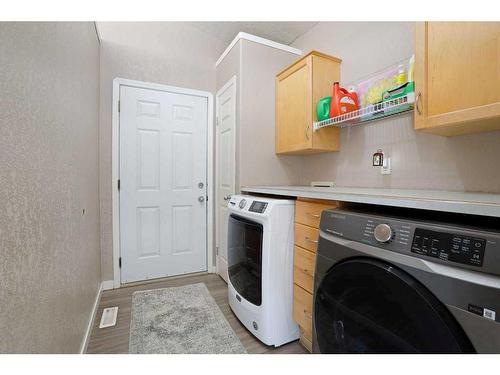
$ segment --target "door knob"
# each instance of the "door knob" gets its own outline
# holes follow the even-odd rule
[[[198,199],[199,202],[201,203],[205,201],[205,197],[203,196],[199,196]]]
[[[223,199],[226,201],[230,200],[231,199],[231,195],[227,195],[226,197],[225,195]]]

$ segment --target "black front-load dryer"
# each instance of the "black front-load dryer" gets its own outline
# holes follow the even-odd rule
[[[313,352],[318,353],[472,353],[477,352],[500,353],[500,324],[496,313],[500,308],[500,276],[493,274],[478,273],[479,269],[495,272],[500,260],[500,237],[498,233],[482,232],[455,227],[450,227],[370,214],[336,210],[323,211],[316,266],[313,318]],[[458,254],[450,251],[459,239],[469,245],[469,254]],[[435,249],[439,256],[430,255]]]
[[[372,258],[355,258],[335,264],[323,278],[316,292],[315,307],[315,316],[316,338],[318,346],[325,353],[456,353],[473,351],[470,341],[451,314],[426,288],[407,273],[388,263]]]

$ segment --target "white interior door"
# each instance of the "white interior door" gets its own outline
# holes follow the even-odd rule
[[[235,193],[235,151],[236,103],[236,77],[232,77],[216,94],[216,112],[217,116],[216,137],[216,180],[217,184],[216,193],[216,227],[217,257],[216,261],[217,265],[217,271],[226,282],[228,281],[227,268],[227,245],[228,211],[227,206],[229,197]]]
[[[125,86],[120,86],[120,229],[121,279],[123,283],[202,271],[207,271],[207,211],[206,206],[208,101],[206,97]]]

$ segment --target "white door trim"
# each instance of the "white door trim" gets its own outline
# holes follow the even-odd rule
[[[114,288],[119,288],[121,285],[121,277],[120,273],[119,260],[121,252],[120,247],[119,192],[118,193],[119,165],[119,110],[120,86],[126,86],[197,96],[206,97],[208,105],[207,112],[207,175],[207,194],[208,198],[207,205],[207,269],[210,274],[216,272],[213,262],[213,235],[214,225],[213,221],[215,193],[213,182],[213,140],[214,134],[213,119],[214,115],[213,108],[213,94],[209,92],[153,83],[119,78],[114,78],[113,83],[112,116],[112,217],[113,249],[113,280]]]
[[[219,184],[219,176],[217,168],[215,171],[215,187],[214,191],[215,199],[215,207],[214,205],[216,225],[215,232],[216,230],[215,237],[216,247],[219,248],[220,242],[219,233],[219,229],[218,227],[220,224],[218,220],[219,198],[218,190]],[[235,85],[235,106],[239,105],[236,99],[239,98],[238,92],[238,88],[236,85],[237,78],[235,74],[217,91],[215,96],[217,101],[220,93],[226,91],[231,85]],[[236,169],[236,153],[237,147],[236,140],[236,135],[238,124],[237,118],[235,121],[235,129],[233,129],[233,142],[234,152],[233,156],[234,160],[234,168]],[[218,160],[219,145],[220,142],[217,129],[215,138],[216,144],[216,149],[217,159],[215,162],[217,166],[219,162]],[[233,174],[234,182],[233,180],[235,193],[237,188],[236,170],[235,170]],[[215,273],[219,272],[218,271],[218,254],[216,254]],[[218,120],[219,114],[219,107],[216,102],[216,116]],[[238,112],[237,106],[234,115],[236,116]]]

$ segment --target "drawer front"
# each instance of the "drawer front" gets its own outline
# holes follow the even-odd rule
[[[315,228],[307,226],[302,224],[296,223],[295,226],[295,245],[296,245],[316,253],[319,235],[319,230]]]
[[[315,253],[309,251],[296,246],[294,256],[294,283],[300,286],[304,289],[312,294],[313,293],[314,277],[315,265],[316,257]]]
[[[321,213],[323,210],[337,207],[337,203],[328,201],[322,202],[314,202],[298,200],[296,202],[296,210],[295,221],[299,223],[314,227],[319,228]]]
[[[307,334],[303,331],[301,330],[300,342],[308,351],[312,353],[312,338]]]
[[[312,336],[312,310],[313,296],[309,293],[297,285],[294,284],[294,297],[293,318],[302,329],[304,333],[304,336],[311,338]]]

